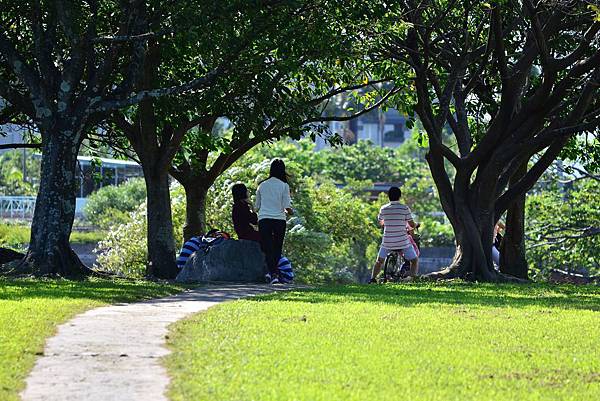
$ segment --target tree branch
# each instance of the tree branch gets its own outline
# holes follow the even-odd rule
[[[315,104],[316,105],[339,94],[350,91],[364,88],[368,86],[372,86],[377,84],[391,81],[391,79],[378,79],[380,80],[375,80],[364,83],[333,89],[327,93],[321,96],[311,100],[311,104]]]
[[[5,34],[3,30],[0,30],[0,54],[3,54],[6,59],[8,64],[16,76],[20,78],[20,79],[29,90],[33,98],[46,103],[46,99],[41,97],[41,79],[33,67],[32,67],[26,62],[24,57],[20,54]]]
[[[184,84],[170,87],[139,91],[132,96],[128,98],[116,100],[100,100],[91,103],[87,111],[90,113],[115,110],[136,104],[146,99],[158,98],[164,96],[171,96],[202,89],[208,86],[214,82],[218,76],[222,74],[224,68],[217,68],[198,78]]]
[[[9,143],[7,144],[0,144],[0,149],[11,149],[24,148],[37,149],[41,149],[42,145],[37,143]]]
[[[140,34],[134,35],[119,35],[119,34],[111,36],[106,35],[93,38],[91,40],[92,43],[99,43],[103,44],[108,43],[127,43],[141,41],[146,41],[152,39],[158,38],[163,36],[169,34],[176,32],[176,29],[172,28],[167,28],[154,32],[148,32]]]
[[[358,112],[348,116],[322,116],[304,120],[302,124],[308,124],[316,122],[339,121],[348,121],[356,118],[360,116],[376,109],[386,102],[389,97],[400,91],[400,89],[395,87],[390,90],[378,101],[374,104]]]

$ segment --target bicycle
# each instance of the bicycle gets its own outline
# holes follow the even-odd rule
[[[382,276],[379,280],[383,283],[390,282],[398,282],[408,276],[410,271],[410,262],[404,259],[400,251],[394,250],[389,253],[386,257],[384,263],[384,267]]]
[[[410,275],[410,261],[406,260],[400,250],[393,250],[385,257],[383,272],[380,282],[384,283],[389,282],[399,282]],[[420,249],[420,235],[413,232],[412,236],[418,249]]]

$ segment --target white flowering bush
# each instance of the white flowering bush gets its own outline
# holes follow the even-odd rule
[[[97,255],[96,267],[119,274],[131,277],[141,277],[145,275],[147,258],[147,236],[146,203],[143,202],[125,218],[125,222],[112,225],[108,231],[106,238],[98,243],[94,251]],[[175,233],[181,233],[185,219],[185,194],[182,187],[178,184],[173,184],[171,188],[172,212],[174,229]],[[177,246],[181,246],[181,236],[175,235]]]

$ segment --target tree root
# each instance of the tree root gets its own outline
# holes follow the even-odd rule
[[[19,252],[15,251],[11,249],[5,248],[0,247],[0,266],[11,262],[20,260],[25,257],[25,255]]]
[[[497,278],[494,282],[499,283],[503,283],[522,284],[526,284],[531,283],[531,280],[521,278],[503,273],[498,272],[496,276],[497,276]]]
[[[459,275],[457,270],[450,267],[448,267],[440,271],[433,272],[420,276],[420,278],[425,279],[433,280],[437,281],[455,279],[460,278],[464,278]]]
[[[464,274],[460,274],[460,269],[456,266],[451,266],[439,271],[426,274],[420,278],[436,281],[458,279],[462,279],[469,282],[485,282],[504,283],[523,284],[530,283],[530,280],[524,279],[498,272],[491,275],[491,279],[483,279],[479,277],[474,277],[471,271]]]
[[[49,272],[48,266],[40,263],[29,252],[19,258],[0,266],[0,275],[13,278],[33,277],[40,278],[63,278],[81,280],[91,277],[110,279],[118,277],[117,273],[93,269],[84,264],[73,250],[69,248],[69,252],[60,254],[58,266],[51,266],[55,268]]]

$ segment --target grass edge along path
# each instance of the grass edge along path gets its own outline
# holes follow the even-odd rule
[[[202,399],[219,400],[366,400],[600,400],[600,286],[499,285],[456,283],[417,283],[412,284],[373,286],[335,286],[282,293],[222,304],[170,326],[168,345],[172,352],[163,361],[172,379],[168,394],[173,401]]]
[[[8,279],[0,278],[0,401],[11,401],[19,399],[18,393],[24,388],[26,378],[35,363],[36,355],[42,354],[46,339],[55,333],[57,326],[65,322],[74,316],[89,309],[113,303],[136,301],[170,295],[183,290],[182,286],[144,281],[91,279],[84,281],[56,280],[50,279],[37,280],[31,279]]]

